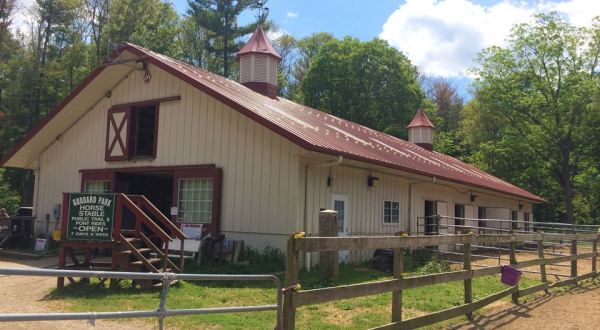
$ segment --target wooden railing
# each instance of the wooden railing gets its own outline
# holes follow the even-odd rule
[[[575,284],[579,281],[598,276],[596,265],[598,234],[548,234],[527,234],[463,235],[406,237],[402,236],[372,237],[321,237],[289,238],[286,259],[286,287],[284,294],[283,325],[285,329],[294,329],[296,309],[302,306],[383,293],[392,291],[392,323],[380,327],[387,329],[421,327],[463,315],[471,316],[474,311],[511,294],[515,303],[520,297],[553,287]],[[379,248],[394,248],[394,264],[393,279],[380,281],[299,291],[295,289],[298,283],[299,261],[299,252],[317,252],[349,250],[376,249]],[[472,296],[472,279],[477,277],[500,274],[502,266],[495,266],[472,269],[471,258],[471,244],[476,245],[509,244],[510,263],[512,268],[524,268],[539,265],[542,284],[521,290],[517,285],[475,301]],[[449,282],[451,281],[464,281],[464,304],[457,307],[402,321],[402,290]],[[402,278],[404,250],[428,246],[445,246],[455,244],[463,247],[463,270],[427,275]],[[571,278],[550,284],[547,279],[545,266],[571,261]],[[571,241],[573,254],[549,258],[545,258],[543,244],[547,241]],[[515,250],[517,243],[537,241],[539,258],[518,262]],[[577,276],[577,260],[592,258],[592,272]],[[577,254],[577,243],[583,241],[591,242],[593,252]]]
[[[142,239],[143,231],[144,226],[150,230],[154,236],[158,238],[161,242],[159,249],[163,248],[160,255],[163,260],[163,268],[167,268],[169,265],[173,265],[168,258],[169,243],[175,238],[179,238],[181,242],[180,252],[181,251],[179,266],[173,268],[177,271],[181,272],[184,266],[183,249],[183,242],[187,237],[150,202],[144,196],[136,195],[129,196],[124,194],[116,194],[116,208],[117,212],[115,224],[115,233],[114,237],[120,237],[122,226],[122,215],[120,210],[124,207],[133,213],[135,217],[135,225],[134,234],[136,238]],[[169,233],[165,232],[145,211],[149,211],[160,223],[166,227]]]
[[[170,237],[172,239],[176,238],[180,240],[179,254],[179,265],[177,268],[182,272],[184,265],[184,241],[189,238],[169,219],[161,212],[157,209],[155,205],[150,202],[145,196],[141,195],[128,195],[127,197],[131,200],[143,211],[147,211],[153,216],[155,220],[159,221],[162,226],[167,230]],[[136,225],[136,232],[140,232],[139,231]],[[168,241],[166,245],[168,251]],[[164,254],[168,254],[168,252]],[[168,260],[168,258],[164,261]]]

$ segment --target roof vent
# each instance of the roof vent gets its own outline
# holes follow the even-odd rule
[[[277,96],[277,72],[278,64],[281,59],[280,55],[271,44],[262,28],[258,26],[248,42],[236,55],[236,59],[239,63],[240,67],[240,83],[253,90],[264,95],[274,98]]]
[[[433,148],[433,140],[434,126],[428,118],[425,113],[422,109],[418,109],[416,114],[411,123],[407,126],[408,130],[409,142],[413,143],[432,152]]]

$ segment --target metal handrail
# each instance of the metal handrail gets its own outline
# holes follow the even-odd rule
[[[455,217],[439,215],[440,219],[441,218],[453,219],[462,220],[476,221],[505,222],[515,223],[534,224],[563,226],[570,227],[574,226],[579,227],[589,227],[596,228],[600,227],[600,225],[571,224],[566,223],[552,222],[528,221],[520,220],[498,219],[484,218],[480,219],[476,218],[469,218]],[[433,215],[427,216],[418,217],[418,219],[437,218],[438,215]]]
[[[568,232],[595,233],[600,227],[600,225],[590,225],[572,224],[545,222],[499,219],[491,219],[487,218],[483,219],[457,217],[436,215],[425,216],[417,217],[417,233],[421,227],[430,234],[440,234],[439,230],[445,228],[458,228],[476,230],[492,231],[512,233],[529,233],[541,230]],[[459,225],[440,222],[443,219],[469,221],[477,222],[478,225]],[[501,226],[504,223],[512,224],[510,229],[492,226],[489,227],[484,224],[491,224],[496,223]],[[515,228],[516,224],[525,224],[524,229],[522,225]],[[485,226],[480,226],[482,222]]]
[[[90,278],[94,277],[107,278],[130,279],[162,280],[162,287],[159,305],[157,310],[136,311],[66,313],[32,313],[22,314],[18,313],[8,314],[0,314],[0,322],[44,321],[65,320],[89,320],[93,325],[96,319],[135,318],[157,317],[159,322],[159,329],[164,329],[164,319],[170,316],[193,315],[221,313],[231,313],[276,310],[276,329],[281,329],[282,323],[282,284],[279,278],[273,275],[240,275],[218,274],[147,273],[131,272],[96,271],[62,270],[27,268],[0,268],[0,275],[35,276],[58,277],[73,277]],[[204,281],[270,281],[276,284],[277,290],[277,299],[276,304],[266,305],[207,308],[181,309],[166,309],[167,290],[173,280]]]

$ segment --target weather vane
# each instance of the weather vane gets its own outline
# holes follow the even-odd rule
[[[256,7],[258,10],[257,18],[258,22],[262,25],[265,21],[267,16],[268,16],[269,8],[264,6],[266,5],[267,0],[257,0],[256,3]]]

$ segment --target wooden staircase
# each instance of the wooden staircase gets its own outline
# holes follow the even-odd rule
[[[179,239],[183,243],[187,237],[166,217],[150,202],[143,195],[121,195],[122,206],[130,210],[135,215],[135,226],[131,229],[120,229],[116,238],[114,252],[117,256],[118,270],[130,272],[150,272],[154,273],[171,272],[179,273],[183,270],[184,259],[182,254],[178,266],[168,258],[169,243],[174,239]],[[143,288],[160,287],[162,282],[155,280],[137,280],[133,284]],[[180,246],[176,248],[183,254],[183,250]]]
[[[91,262],[91,253],[92,249],[105,248],[112,249],[112,262],[104,264],[106,270],[130,272],[146,272],[157,273],[168,272],[181,273],[184,267],[184,242],[187,238],[183,232],[165,216],[143,195],[127,195],[119,193],[115,195],[115,217],[111,242],[102,242],[61,241],[59,253],[59,268],[66,269],[66,256],[69,255],[74,262],[77,269],[90,269],[98,263]],[[137,280],[132,285],[147,288],[162,286],[162,282],[157,280]],[[84,263],[79,263],[74,253],[75,248],[81,248],[85,250],[85,259]],[[180,251],[178,265],[168,258],[168,249]],[[64,286],[64,278],[58,278],[56,287],[60,288]],[[181,245],[177,247],[169,246],[174,239],[178,239]],[[133,216],[133,221],[123,221],[127,212]],[[112,288],[118,286],[120,280],[110,280]],[[66,217],[64,217],[62,226],[66,229]],[[67,278],[72,282],[72,278]]]

